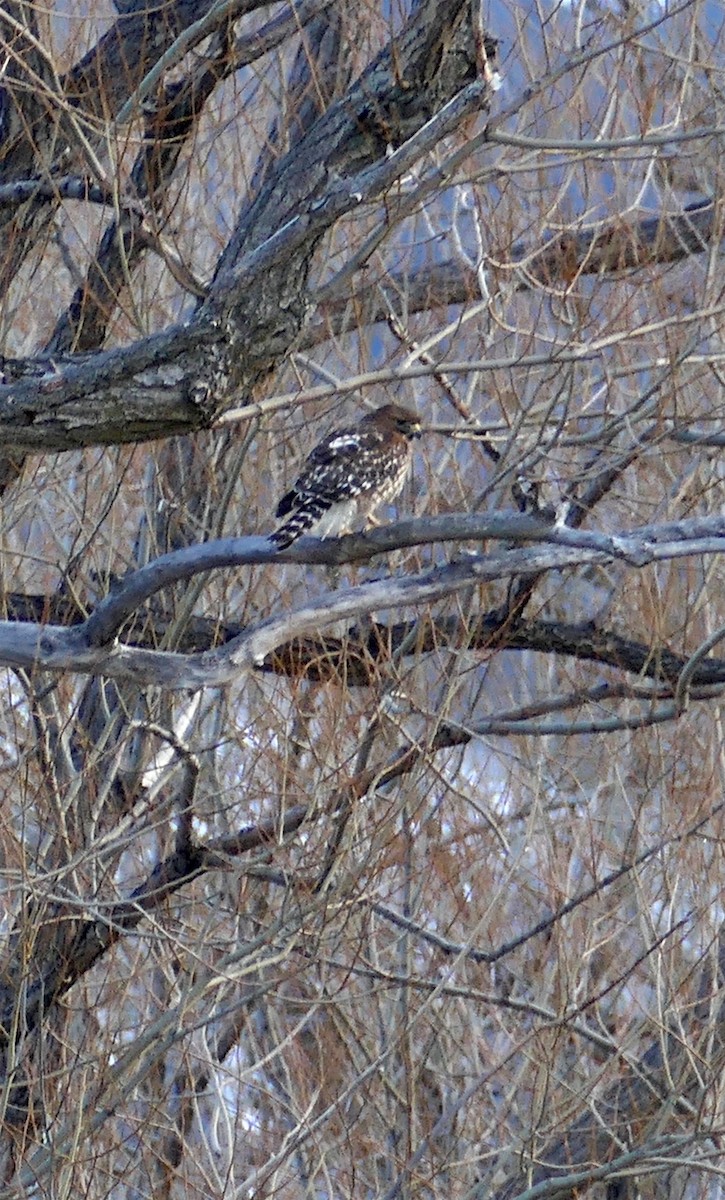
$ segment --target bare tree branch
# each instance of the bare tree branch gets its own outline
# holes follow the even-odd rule
[[[543,246],[518,242],[509,249],[492,250],[483,267],[494,279],[511,280],[518,291],[542,287],[569,286],[581,276],[639,270],[657,264],[673,263],[701,253],[714,244],[718,249],[722,228],[713,198],[704,198],[675,213],[667,212],[634,220],[601,221],[580,230],[549,238]],[[387,319],[391,310],[384,296],[405,294],[408,313],[425,312],[437,304],[466,305],[480,299],[480,282],[477,271],[460,259],[435,262],[399,273],[392,271],[382,279],[379,289],[369,287],[351,292],[341,281],[338,293],[323,285],[319,297],[319,311],[302,336],[300,347],[308,348],[345,329],[351,308],[355,311],[355,324],[371,325]]]
[[[365,535],[353,535],[335,544],[303,542],[278,555],[266,539],[229,539],[168,554],[136,572],[83,623],[68,628],[0,622],[0,662],[10,666],[59,672],[70,670],[181,688],[218,686],[262,664],[278,647],[335,621],[403,605],[423,605],[457,593],[479,583],[590,564],[623,561],[638,567],[685,557],[720,554],[725,546],[725,519],[719,516],[650,527],[614,537],[581,530],[547,529],[534,519],[510,515],[500,518],[464,516],[407,522]],[[509,538],[517,526],[522,540],[543,539],[548,545],[487,555],[473,555],[421,574],[397,579],[389,578],[325,595],[290,614],[263,622],[216,650],[189,656],[108,644],[120,625],[140,604],[163,587],[208,570],[281,559],[322,562],[355,561],[385,550],[425,542],[491,536]]]

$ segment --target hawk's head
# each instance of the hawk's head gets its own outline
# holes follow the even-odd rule
[[[422,429],[420,419],[415,412],[396,404],[388,404],[365,416],[363,422],[372,422],[385,426],[408,438],[420,437]]]

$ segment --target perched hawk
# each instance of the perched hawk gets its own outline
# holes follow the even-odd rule
[[[420,435],[421,425],[416,413],[394,404],[388,404],[365,416],[358,424],[334,430],[315,447],[307,459],[295,484],[280,500],[275,514],[280,523],[269,539],[281,550],[305,534],[324,538],[337,536],[348,531],[357,519],[367,520],[379,506],[393,500],[401,490],[412,459],[412,439]]]

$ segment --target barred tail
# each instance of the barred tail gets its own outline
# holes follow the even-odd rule
[[[297,539],[309,531],[325,512],[330,504],[324,500],[314,501],[309,499],[304,507],[294,510],[269,536],[269,540],[280,550],[284,550],[294,543]]]

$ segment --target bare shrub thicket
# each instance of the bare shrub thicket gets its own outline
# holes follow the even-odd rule
[[[724,15],[716,0],[568,4],[296,0],[292,3],[5,0],[0,11],[0,488],[2,492],[1,771],[0,1196],[370,1198],[717,1197],[725,1188],[720,1147],[725,1039],[723,909],[723,444]],[[328,430],[390,400],[417,408],[426,427],[409,482],[383,527],[334,542],[303,541],[279,555],[267,541],[276,501],[315,442]]]

